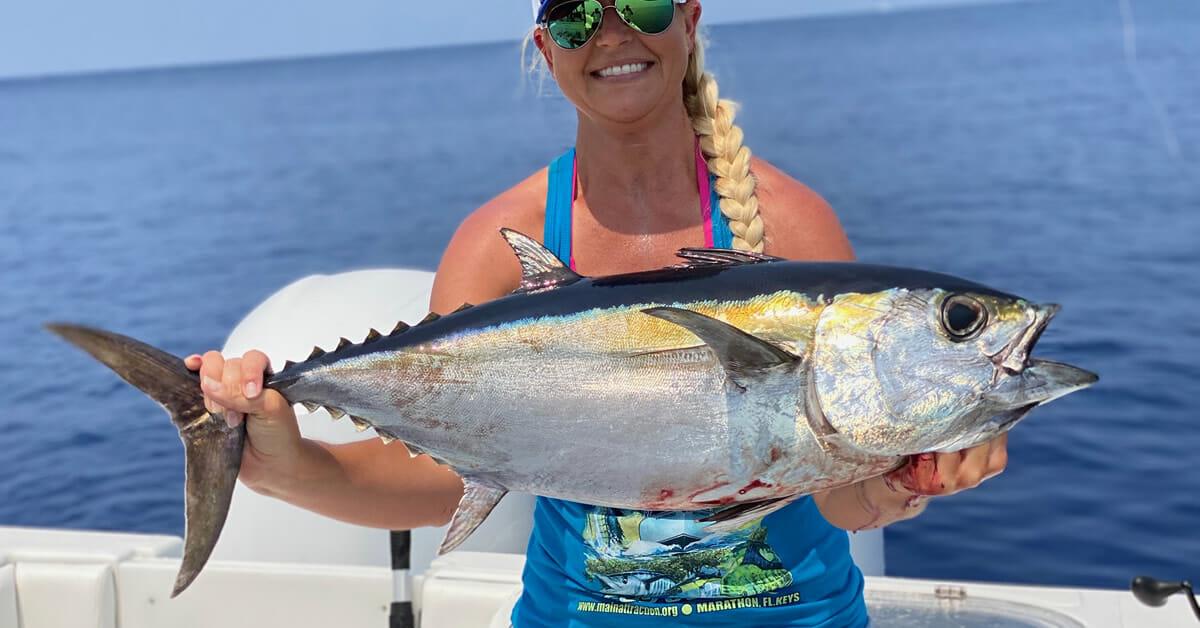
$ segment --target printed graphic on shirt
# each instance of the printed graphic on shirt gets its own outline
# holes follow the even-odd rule
[[[661,603],[680,600],[737,598],[772,592],[792,584],[792,575],[782,565],[773,549],[766,543],[767,531],[760,519],[724,535],[705,535],[705,524],[697,521],[710,513],[656,513],[596,508],[585,515],[583,535],[586,547],[585,576],[605,596],[623,600]]]

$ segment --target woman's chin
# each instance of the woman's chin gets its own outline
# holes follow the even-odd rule
[[[606,100],[605,102],[595,103],[590,108],[593,119],[614,124],[631,124],[639,122],[651,117],[655,114],[657,103],[649,102],[642,97],[638,97],[625,100]]]

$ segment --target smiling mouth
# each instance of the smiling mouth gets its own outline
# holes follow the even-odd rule
[[[603,79],[622,78],[642,74],[652,66],[653,62],[638,62],[611,66],[591,73],[592,77]]]

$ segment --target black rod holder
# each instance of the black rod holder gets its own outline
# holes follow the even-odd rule
[[[1180,592],[1185,592],[1195,615],[1200,621],[1200,605],[1197,601],[1192,585],[1187,581],[1174,582],[1162,581],[1146,576],[1138,576],[1133,579],[1130,587],[1133,594],[1141,603],[1153,607],[1160,607],[1166,604],[1168,598]]]

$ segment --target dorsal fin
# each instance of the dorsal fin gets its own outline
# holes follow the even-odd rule
[[[396,325],[393,330],[389,334],[389,336],[392,336],[403,333],[409,330],[410,326],[403,321],[399,321]]]
[[[313,350],[306,360],[311,360],[325,355],[327,353],[322,348],[314,346]]]
[[[470,303],[464,303],[450,314],[456,314],[470,309],[474,307],[474,305]]]
[[[284,370],[288,370],[295,366],[296,362],[289,360],[285,360]]]
[[[344,337],[341,337],[335,351],[341,350],[353,344],[350,340]]]
[[[423,325],[439,320],[442,316],[434,312],[430,312],[425,318],[418,323],[418,326]]]
[[[727,249],[683,248],[675,254],[685,260],[683,267],[737,266],[742,265],[787,261],[782,258],[758,253]]]
[[[536,241],[518,232],[505,228],[500,231],[516,255],[522,267],[522,280],[520,288],[513,294],[530,294],[558,288],[579,281],[582,277],[568,268],[548,249]]]
[[[366,344],[374,342],[382,338],[382,334],[378,331],[372,327],[363,342],[363,344]]]

